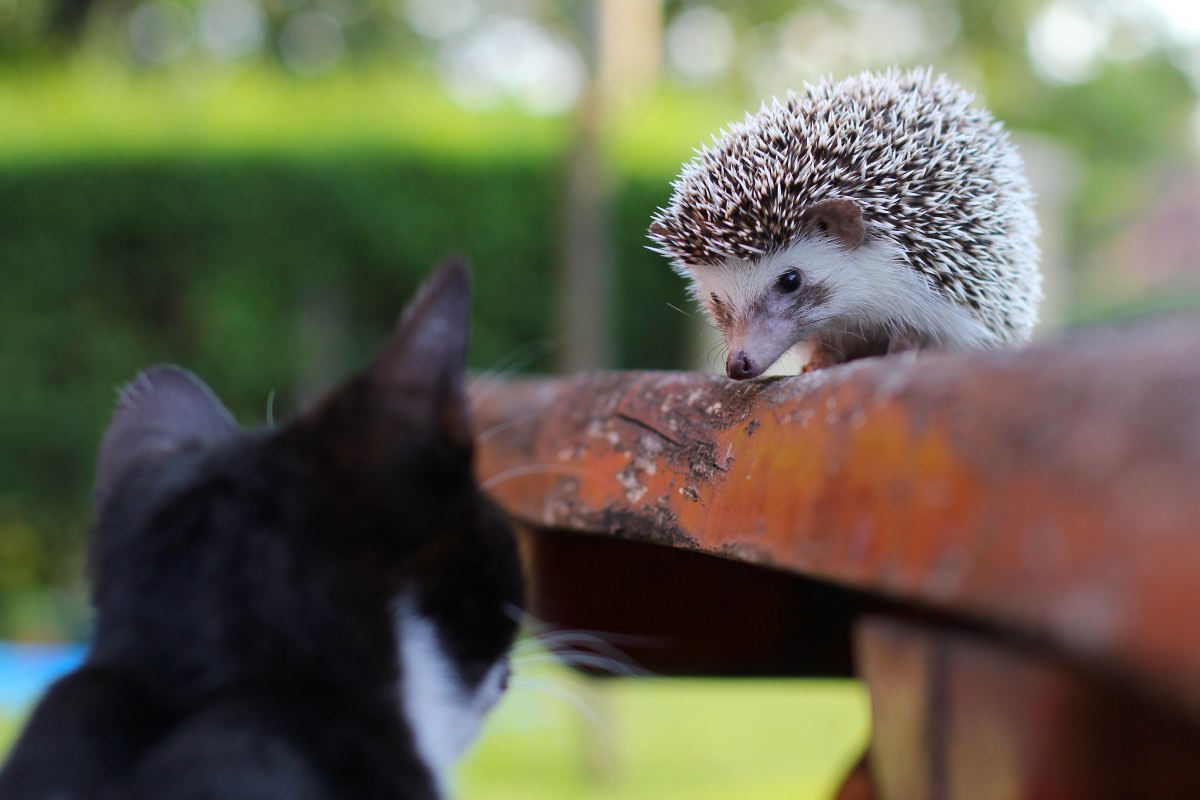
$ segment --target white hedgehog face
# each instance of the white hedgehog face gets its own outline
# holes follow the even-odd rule
[[[817,203],[803,213],[804,232],[787,247],[757,259],[731,258],[717,264],[689,266],[694,292],[724,336],[729,350],[726,366],[729,378],[741,379],[757,377],[797,343],[853,314],[876,279],[875,261],[893,268],[892,254],[876,244],[864,243],[865,229],[860,207],[850,199],[836,198]]]
[[[805,236],[798,239],[789,247],[756,260],[730,259],[715,265],[700,265],[687,268],[693,281],[692,292],[724,336],[728,351],[726,366],[728,377],[740,380],[759,376],[796,344],[827,328],[840,326],[846,317],[853,314],[859,299],[851,271],[867,276],[871,271],[851,262],[862,260],[828,239]]]
[[[739,380],[758,377],[796,344],[820,335],[825,340],[857,348],[856,356],[887,352],[891,337],[919,331],[923,341],[947,345],[983,346],[993,336],[963,309],[941,296],[905,262],[903,248],[884,236],[847,238],[832,226],[820,226],[796,238],[788,247],[756,259],[731,258],[716,264],[686,266],[693,294],[723,334],[728,350],[726,365],[728,377]]]

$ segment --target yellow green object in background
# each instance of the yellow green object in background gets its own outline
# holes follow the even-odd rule
[[[639,679],[584,682],[564,674],[545,678],[553,694],[523,688],[514,690],[488,722],[484,738],[463,764],[454,795],[465,800],[740,800],[829,800],[852,763],[861,755],[869,736],[869,703],[864,689],[854,681],[732,680],[681,680]],[[564,692],[576,693],[586,712],[561,697]]]

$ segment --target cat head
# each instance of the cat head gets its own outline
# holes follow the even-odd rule
[[[389,670],[399,676],[398,694],[419,754],[438,776],[473,738],[481,719],[503,693],[524,590],[517,548],[505,519],[480,491],[473,474],[473,443],[464,392],[470,289],[466,262],[452,259],[437,270],[406,309],[396,329],[370,364],[286,425],[243,433],[213,393],[196,377],[174,366],[149,369],[127,386],[100,448],[95,495],[98,522],[93,533],[92,574],[99,617],[96,648],[117,626],[136,631],[142,644],[167,635],[158,628],[191,625],[192,646],[219,651],[224,659],[269,659],[272,642],[333,672],[370,662],[381,633],[372,621],[388,619]],[[239,581],[254,585],[244,598],[237,596]],[[372,679],[349,671],[348,681]]]

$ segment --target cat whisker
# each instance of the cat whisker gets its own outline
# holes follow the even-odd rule
[[[520,414],[502,423],[498,423],[476,435],[475,440],[476,444],[481,444],[489,440],[499,434],[517,427],[535,422],[539,417],[539,412],[535,411]]]
[[[558,628],[525,610],[511,605],[507,610],[508,616],[536,638],[523,639],[519,645],[565,641],[574,641],[603,646],[612,646],[618,644],[624,644],[629,646],[650,647],[661,645],[663,640],[657,637],[618,633],[591,629],[565,628]]]
[[[496,367],[477,376],[468,390],[468,403],[470,411],[474,412],[511,376],[558,345],[555,340],[549,339],[528,344],[516,349],[513,356],[502,360]]]
[[[662,638],[577,629],[563,629],[561,630],[549,630],[544,633],[533,633],[537,637],[531,641],[549,647],[557,646],[561,644],[581,644],[599,648],[610,648],[620,645],[639,647],[649,647],[660,646],[663,642]]]
[[[566,645],[561,645],[548,649],[549,654],[569,666],[590,666],[610,671],[614,674],[651,676],[652,672],[646,669],[625,652],[615,647],[596,643],[589,643],[588,648]]]
[[[507,355],[498,360],[492,367],[481,372],[478,377],[486,381],[500,375],[507,374],[519,369],[524,364],[528,363],[531,355],[534,357],[557,345],[553,339],[545,339],[524,344],[515,348]]]
[[[608,634],[591,631],[565,629],[538,633],[535,629],[530,637],[520,640],[512,651],[513,662],[525,665],[534,665],[555,662],[567,665],[606,671],[612,674],[631,676],[649,676],[653,674],[616,645],[651,647],[662,644],[661,640],[651,637]]]
[[[481,483],[481,489],[488,491],[500,484],[511,479],[531,475],[546,473],[582,474],[586,471],[582,468],[574,465],[562,464],[531,464],[512,468],[501,472]]]
[[[513,688],[529,689],[549,695],[565,702],[581,714],[595,729],[603,734],[607,739],[613,739],[615,732],[610,722],[583,698],[561,686],[544,681],[520,676],[514,676],[510,683]],[[583,690],[577,684],[576,689]]]
[[[651,677],[652,673],[634,664],[602,655],[583,651],[566,651],[540,654],[529,654],[512,660],[515,668],[534,667],[549,664],[562,664],[567,666],[599,671],[612,675],[627,677]]]

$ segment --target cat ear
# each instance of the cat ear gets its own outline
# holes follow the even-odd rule
[[[189,447],[210,445],[236,435],[239,429],[233,417],[206,385],[191,373],[174,366],[157,366],[144,371],[122,389],[113,418],[103,438],[98,459],[95,504],[100,507],[117,481],[132,464],[142,459],[166,456]]]
[[[456,445],[470,447],[471,435],[464,389],[469,326],[471,285],[468,263],[460,256],[455,256],[442,263],[426,281],[404,311],[396,328],[367,370],[366,376],[373,385],[394,395],[407,405],[425,403],[440,431]]]

